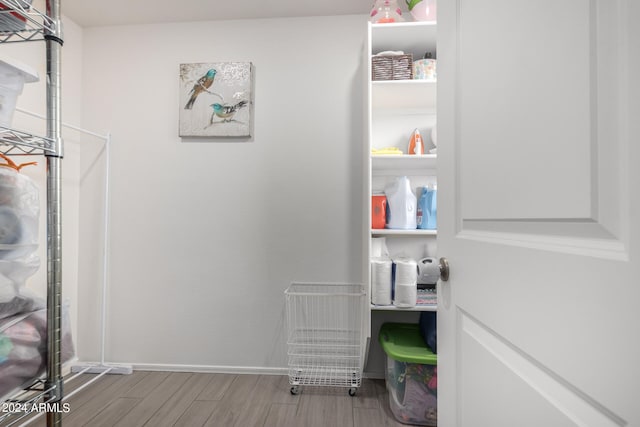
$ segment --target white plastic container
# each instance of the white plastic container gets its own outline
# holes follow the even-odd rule
[[[392,229],[416,229],[417,225],[416,221],[417,199],[411,188],[410,182],[407,176],[397,177],[393,184],[384,189],[387,197],[388,209],[387,228]]]
[[[38,73],[32,68],[13,59],[5,57],[0,57],[0,126],[6,127],[10,127],[18,96],[22,93],[24,84],[39,81]]]

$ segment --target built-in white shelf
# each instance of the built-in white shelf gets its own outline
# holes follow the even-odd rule
[[[371,24],[371,42],[373,54],[383,51],[395,50],[401,50],[414,56],[414,60],[422,58],[426,52],[436,53],[436,42],[437,22],[400,22],[396,23]]]
[[[437,236],[437,230],[417,229],[404,230],[396,229],[371,229],[371,236],[393,236],[414,237]]]
[[[424,311],[437,311],[437,304],[429,305],[416,305],[415,307],[407,308],[400,308],[392,305],[386,306],[375,305],[371,304],[371,311],[403,311],[407,312]]]
[[[416,79],[400,80],[371,80],[371,58],[367,58],[369,70],[367,105],[368,133],[364,153],[366,176],[365,183],[372,194],[378,194],[398,176],[409,176],[414,189],[433,183],[437,180],[437,154],[428,154],[428,150],[434,147],[430,134],[436,122],[437,106],[437,81]],[[413,56],[413,60],[422,59],[427,51],[436,59],[437,27],[436,22],[404,22],[384,24],[368,24],[368,54],[373,55],[383,51],[402,51]],[[369,229],[368,239],[385,237],[389,253],[401,253],[419,260],[427,254],[437,254],[437,230]],[[437,298],[417,296],[422,303],[410,308],[400,308],[393,305],[370,305],[369,310],[380,321],[398,318],[414,319],[419,312],[437,312]],[[371,149],[381,149],[394,147],[406,154],[412,130],[420,129],[427,153],[423,155],[391,154],[371,154]],[[370,241],[364,259],[372,257],[373,245]],[[363,211],[371,218],[371,208],[368,201]],[[369,286],[374,286],[370,272],[365,276]],[[399,315],[400,311],[408,314]]]
[[[372,90],[372,108],[377,109],[402,109],[406,111],[414,110],[425,111],[431,110],[435,111],[436,105],[436,96],[437,82],[433,81],[414,79],[416,80],[379,80],[371,82]]]
[[[375,171],[384,170],[411,169],[436,170],[437,158],[437,154],[413,155],[396,155],[391,154],[387,155],[371,155],[372,167]]]

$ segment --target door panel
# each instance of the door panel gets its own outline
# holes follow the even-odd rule
[[[638,149],[630,141],[638,132],[638,85],[632,76],[638,69],[638,6],[629,1],[582,0],[529,2],[522,0],[440,0],[438,14],[438,164],[439,208],[438,253],[450,260],[451,280],[439,284],[439,425],[448,426],[612,426],[640,425],[640,413],[631,397],[640,380],[640,346],[636,337],[640,335],[640,277],[638,215],[639,198],[632,184],[640,182]]]
[[[582,0],[555,2],[525,2],[505,0],[477,1],[460,1],[459,54],[460,61],[458,121],[461,125],[459,139],[466,142],[459,152],[461,166],[462,216],[466,219],[590,219],[597,194],[592,186],[595,172],[592,166],[592,116],[595,111],[591,94],[595,87],[591,59],[593,53],[589,33],[591,28],[589,2]]]
[[[463,372],[462,394],[461,400],[466,403],[462,413],[463,425],[487,426],[494,425],[511,425],[510,420],[518,419],[518,427],[529,426],[533,427],[548,426],[560,427],[582,425],[587,421],[595,426],[610,427],[624,425],[624,421],[597,403],[557,375],[529,358],[521,350],[510,345],[488,328],[462,311],[459,318],[461,325],[461,358],[463,367],[482,366],[488,368],[478,372]],[[511,402],[496,413],[488,411],[494,401]],[[522,398],[512,402],[511,396],[516,394]]]
[[[482,8],[475,2],[463,2],[461,6],[460,47],[460,96],[457,122],[461,124],[459,140],[468,141],[458,152],[461,169],[460,183],[462,228],[469,238],[493,240],[503,238],[505,244],[543,246],[552,250],[623,259],[627,256],[623,236],[629,222],[627,204],[620,192],[626,182],[627,148],[618,134],[621,127],[620,105],[628,91],[619,77],[625,73],[626,59],[619,53],[619,14],[602,2],[575,1],[555,4],[544,10],[540,2],[523,8],[518,2],[482,2]],[[497,49],[495,55],[486,55],[486,46]],[[484,52],[491,64],[479,57],[477,52]],[[502,23],[506,12],[510,12],[508,25]],[[490,14],[498,8],[504,11],[497,17]],[[504,34],[516,34],[516,40]]]

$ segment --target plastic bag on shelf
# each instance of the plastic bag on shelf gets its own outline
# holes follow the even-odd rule
[[[46,369],[47,327],[47,309],[40,310],[0,320],[0,379],[0,401],[24,387],[32,383],[34,379],[43,374]],[[62,307],[61,336],[61,348],[60,358],[63,364],[72,359],[75,354],[74,344],[72,339],[68,304],[66,301]]]
[[[37,254],[38,242],[39,198],[37,187],[29,177],[20,173],[20,168],[35,163],[26,163],[18,165],[5,155],[0,154],[6,163],[0,163],[0,319],[39,308],[44,305],[24,288],[25,281],[38,270],[41,263]]]
[[[28,165],[34,165],[35,161],[18,165],[5,155],[0,154],[0,158],[4,159],[7,163],[0,163],[0,259],[6,259],[9,253],[22,247],[32,245],[37,245],[38,241],[39,194],[36,186],[29,177],[20,173],[20,169]]]

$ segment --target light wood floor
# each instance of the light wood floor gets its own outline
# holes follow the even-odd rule
[[[395,421],[389,409],[388,395],[383,380],[364,379],[354,398],[349,396],[346,388],[304,387],[299,395],[292,396],[287,376],[247,375],[136,371],[131,375],[106,375],[69,399],[70,412],[63,416],[63,426],[120,426],[124,427],[147,426],[159,427],[166,426],[221,426],[328,427],[375,427],[404,426]],[[64,386],[68,394],[93,375],[84,374]],[[28,425],[38,427],[45,426],[44,415]]]

